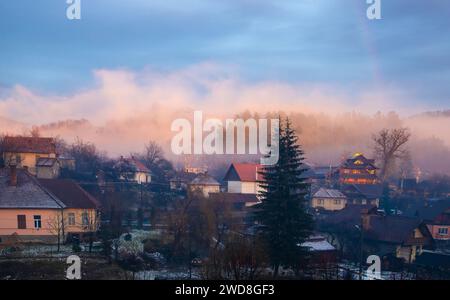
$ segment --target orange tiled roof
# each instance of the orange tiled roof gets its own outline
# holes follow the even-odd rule
[[[4,138],[3,145],[6,152],[27,153],[41,153],[43,154],[56,153],[56,147],[55,142],[53,138],[31,137],[16,137],[8,136]]]

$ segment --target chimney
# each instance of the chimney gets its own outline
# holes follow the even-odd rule
[[[15,164],[11,164],[10,167],[10,186],[17,186],[17,169]]]

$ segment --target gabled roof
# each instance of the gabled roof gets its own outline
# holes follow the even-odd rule
[[[36,162],[36,167],[51,167],[55,165],[58,161],[58,159],[56,158],[48,158],[40,157],[42,158],[38,158]]]
[[[255,182],[261,179],[261,175],[257,173],[263,168],[260,164],[252,163],[232,163],[225,176],[223,181],[238,181],[251,182]]]
[[[352,184],[350,185],[344,185],[342,190],[343,190],[344,195],[345,194],[349,197],[356,196],[354,195],[368,199],[376,199],[380,198],[383,192],[383,186],[380,184]]]
[[[364,168],[378,169],[375,165],[375,160],[366,158],[362,153],[357,153],[350,158],[344,161],[341,167],[347,168],[366,169]],[[361,164],[357,164],[356,162],[361,162]]]
[[[126,164],[133,167],[135,172],[150,173],[152,172],[145,166],[145,164],[140,161],[140,160],[133,156],[132,156],[128,158],[121,157],[119,161],[116,165],[125,164]]]
[[[341,191],[334,189],[320,188],[313,196],[313,197],[318,198],[346,198],[346,197]]]
[[[189,183],[192,185],[207,185],[218,186],[220,185],[218,181],[211,176],[207,174],[199,174]]]
[[[96,209],[100,207],[100,203],[92,196],[82,188],[82,187],[72,180],[66,179],[38,179],[39,183],[47,190],[54,195],[65,204],[66,208],[89,209]]]
[[[38,153],[45,154],[56,153],[56,146],[55,142],[53,138],[31,137],[18,137],[6,136],[3,141],[3,146],[6,152],[25,153]]]
[[[333,225],[331,226],[338,225],[347,228],[351,228],[353,229],[355,225],[360,225],[362,220],[362,215],[370,213],[371,214],[376,213],[377,207],[373,205],[347,205],[344,209],[328,213],[325,217],[321,222],[327,225]]]
[[[414,238],[414,229],[420,229],[423,234],[427,237],[429,237],[429,232],[425,232],[425,227],[421,227],[422,221],[417,218],[412,218],[400,216],[389,216],[371,215],[369,221],[369,227],[364,231],[365,238],[385,242],[394,243],[409,244]]]
[[[415,216],[427,221],[433,221],[441,214],[445,213],[449,213],[450,215],[450,199],[444,199],[446,200],[441,200],[433,202],[428,203],[428,205],[424,207],[416,209]]]
[[[130,160],[130,161],[135,167],[137,172],[151,173],[150,172],[150,171],[141,161],[137,159],[133,156],[132,156]]]
[[[301,244],[301,246],[309,249],[309,251],[317,252],[326,251],[335,251],[336,249],[335,247],[328,242],[325,238],[325,237],[318,235],[320,236],[312,236],[305,241],[305,242]]]
[[[0,169],[0,208],[18,208],[22,209],[26,208],[31,209],[61,209],[67,206],[54,195],[46,190],[33,176],[23,169],[17,169],[17,186],[10,186],[10,171],[8,168]]]
[[[173,182],[183,182],[188,183],[192,181],[198,174],[185,172],[178,172],[168,181]]]

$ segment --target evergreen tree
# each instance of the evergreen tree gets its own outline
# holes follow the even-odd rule
[[[297,138],[288,118],[284,125],[280,123],[279,142],[279,159],[276,164],[263,167],[260,173],[262,179],[260,183],[262,188],[260,194],[262,202],[256,207],[255,218],[261,226],[260,232],[268,247],[267,252],[274,270],[274,277],[276,277],[280,266],[297,268],[300,262],[305,257],[307,249],[299,246],[307,239],[312,232],[313,227],[312,216],[306,212],[308,185],[306,179],[302,174],[306,171],[303,164],[304,154],[297,142]]]

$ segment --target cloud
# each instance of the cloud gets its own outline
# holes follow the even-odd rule
[[[96,125],[103,125],[110,121],[125,120],[150,112],[157,106],[173,111],[195,109],[219,116],[232,115],[244,110],[261,112],[285,110],[310,113],[321,112],[332,114],[352,110],[372,113],[380,110],[393,109],[407,94],[397,90],[365,90],[361,93],[355,94],[330,85],[318,84],[300,84],[278,81],[270,81],[248,82],[240,78],[238,70],[230,66],[208,63],[204,63],[170,72],[157,71],[147,68],[139,72],[122,69],[109,70],[101,69],[94,71],[95,83],[93,87],[81,90],[71,94],[50,94],[33,90],[21,85],[16,85],[7,92],[0,94],[0,115],[29,124],[41,124],[68,119],[87,119]]]

